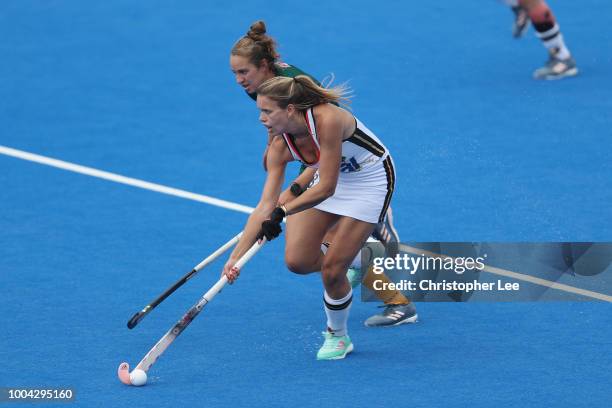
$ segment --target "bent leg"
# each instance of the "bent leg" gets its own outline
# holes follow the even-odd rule
[[[363,222],[349,217],[342,217],[338,222],[334,243],[330,247],[323,261],[322,270],[322,277],[324,286],[327,293],[333,298],[340,298],[347,294],[350,288],[350,285],[346,276],[346,271],[355,257],[375,227],[375,224]]]
[[[350,340],[347,336],[347,325],[350,308],[352,301],[352,291],[351,286],[346,276],[346,269],[373,230],[375,225],[347,217],[343,217],[338,221],[334,244],[329,249],[323,260],[322,271],[322,277],[324,288],[324,307],[327,318],[327,329],[331,335],[319,352],[318,359],[329,353],[333,354],[337,352],[328,350],[329,343],[342,337],[345,345],[350,344]],[[352,349],[345,351],[341,350],[342,357]]]
[[[285,259],[288,269],[295,273],[304,274],[321,271],[323,259],[323,254],[321,251],[321,244],[326,233],[338,220],[340,216],[322,211],[317,209],[312,208],[287,217],[286,235]]]

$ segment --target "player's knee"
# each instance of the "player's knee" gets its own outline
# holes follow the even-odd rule
[[[288,269],[292,272],[298,274],[304,274],[310,272],[309,267],[306,263],[304,259],[294,255],[293,253],[287,252],[285,255],[285,262]]]
[[[533,23],[554,22],[554,16],[551,10],[548,5],[544,2],[532,2],[525,6],[527,10],[529,16]]]
[[[346,271],[348,267],[345,260],[341,259],[335,259],[330,257],[326,257],[323,262],[322,269],[322,277],[326,287],[329,285],[333,286],[342,282],[346,277]]]
[[[343,273],[331,273],[328,271],[326,271],[322,274],[322,278],[325,288],[332,288],[337,287],[343,283],[346,279],[346,271]]]

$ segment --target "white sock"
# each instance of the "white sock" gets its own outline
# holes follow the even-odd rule
[[[347,295],[340,299],[332,299],[325,290],[324,295],[324,306],[327,319],[327,326],[334,336],[343,336],[347,334],[347,323],[352,300],[352,289],[349,289]]]
[[[555,49],[556,51],[555,56],[559,59],[564,60],[570,58],[571,55],[568,48],[566,46],[558,24],[555,24],[551,29],[544,32],[536,32],[537,36],[541,39],[544,45],[548,50]]]

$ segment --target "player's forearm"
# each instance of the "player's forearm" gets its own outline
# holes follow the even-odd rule
[[[286,204],[285,207],[286,215],[289,215],[297,213],[313,207],[322,202],[333,195],[335,190],[335,186],[326,187],[325,185],[317,184],[292,201]]]
[[[249,217],[247,222],[244,228],[243,233],[238,243],[232,252],[230,258],[236,260],[246,253],[249,249],[254,244],[261,229],[261,225],[269,216],[275,207],[272,205],[262,205],[260,204]]]
[[[307,168],[292,182],[299,184],[300,187],[302,191],[305,191],[308,186],[313,179],[316,172],[316,169],[311,168]]]

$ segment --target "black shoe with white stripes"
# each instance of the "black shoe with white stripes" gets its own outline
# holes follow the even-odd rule
[[[418,317],[415,306],[412,302],[408,304],[384,305],[385,309],[382,314],[372,316],[365,321],[365,325],[368,327],[379,327],[394,326],[406,323],[414,323],[417,321]]]
[[[389,206],[384,221],[378,224],[375,229],[372,233],[372,237],[381,242],[386,248],[391,244],[398,244],[400,240],[399,236],[393,224],[392,210]]]
[[[551,80],[562,79],[562,78],[575,76],[579,73],[574,59],[570,57],[566,59],[560,59],[556,57],[554,48],[550,53],[550,58],[546,65],[536,70],[533,75],[535,79],[544,80]]]

